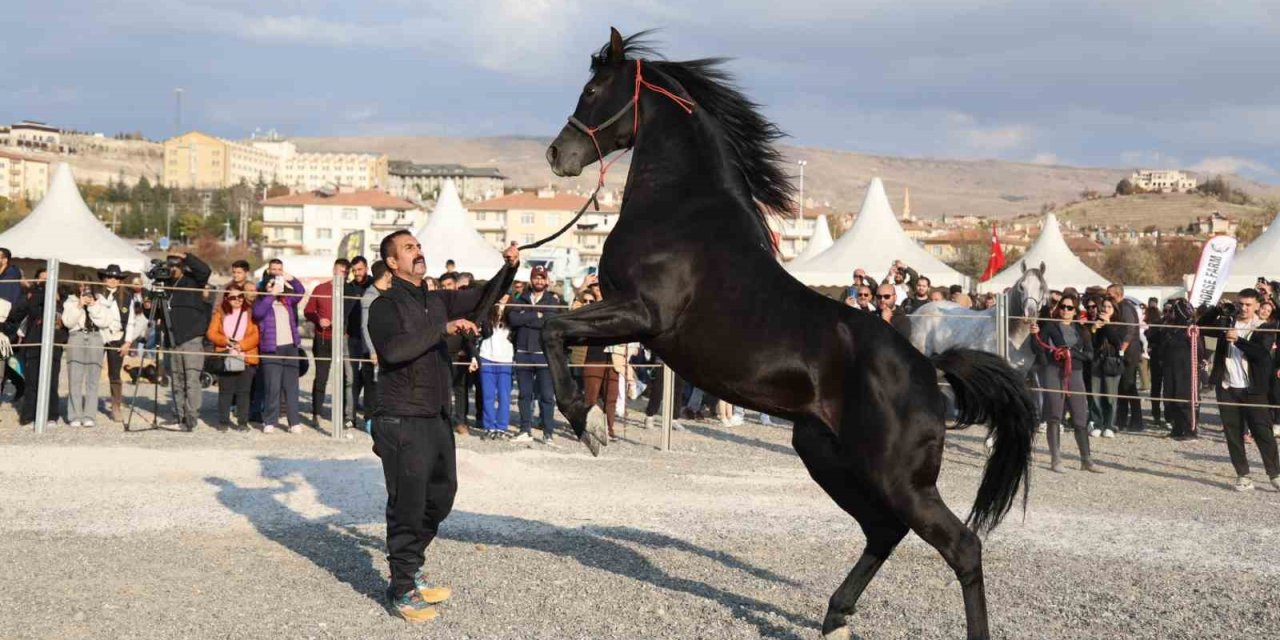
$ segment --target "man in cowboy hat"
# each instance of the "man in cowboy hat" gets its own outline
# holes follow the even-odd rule
[[[129,323],[132,294],[120,285],[127,275],[117,264],[110,264],[106,269],[96,272],[103,284],[97,296],[100,304],[109,306],[122,318],[119,327],[113,324],[103,329],[102,334],[106,348],[108,376],[111,396],[109,416],[112,421],[118,422],[122,421],[122,408],[123,386],[121,377],[124,355],[124,333],[123,328]]]

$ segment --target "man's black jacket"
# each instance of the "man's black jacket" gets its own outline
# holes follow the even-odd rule
[[[381,415],[408,417],[435,417],[445,412],[449,401],[451,355],[446,344],[446,326],[449,321],[462,318],[478,320],[475,316],[487,310],[477,308],[509,288],[516,270],[505,266],[483,287],[455,291],[445,290],[429,291],[423,286],[415,286],[400,277],[393,278],[392,285],[375,300],[370,308],[369,333],[378,356],[379,374],[377,413]]]
[[[208,265],[192,254],[188,254],[185,259],[184,275],[171,286],[176,290],[171,292],[169,305],[172,324],[171,331],[174,346],[205,335],[211,318],[212,305],[206,299],[202,290],[207,284],[212,270]]]

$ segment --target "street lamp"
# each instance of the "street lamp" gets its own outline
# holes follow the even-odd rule
[[[807,160],[799,160],[797,163],[800,169],[799,178],[799,204],[797,212],[798,220],[799,221],[803,220],[804,198],[804,169],[807,164]]]

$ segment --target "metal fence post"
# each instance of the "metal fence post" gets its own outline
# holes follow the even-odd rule
[[[663,362],[662,406],[662,424],[661,451],[669,451],[671,447],[672,421],[674,410],[674,371]]]
[[[1006,293],[1000,293],[996,295],[995,333],[996,337],[996,353],[1007,361],[1009,358],[1009,336],[1008,332],[1009,320],[1009,316],[1008,299]]]
[[[331,378],[331,417],[333,428],[332,432],[335,439],[343,437],[345,409],[345,326],[344,300],[345,276],[334,275],[331,299],[331,360],[330,364]]]
[[[48,412],[51,393],[52,367],[55,337],[54,336],[57,310],[57,295],[59,272],[59,260],[50,258],[47,265],[47,277],[44,294],[43,325],[40,339],[39,374],[37,381],[37,404],[35,422],[35,431],[38,435],[43,433],[48,421]]]

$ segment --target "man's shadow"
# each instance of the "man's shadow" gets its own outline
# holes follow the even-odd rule
[[[380,465],[372,460],[309,460],[259,456],[263,477],[279,483],[272,487],[242,487],[224,478],[209,477],[204,480],[218,489],[217,499],[227,508],[246,517],[260,534],[305,558],[366,597],[381,602],[387,583],[380,560],[386,552],[383,539],[361,532],[362,526],[383,524],[385,493]],[[752,564],[729,553],[710,549],[665,534],[628,527],[566,527],[520,517],[455,511],[441,528],[442,539],[532,550],[575,560],[581,565],[669,590],[699,597],[725,606],[734,616],[755,626],[764,638],[801,638],[793,629],[778,623],[778,618],[804,630],[816,627],[819,621],[707,583],[673,574],[633,547],[672,551],[698,556],[761,580],[792,589],[803,587],[799,582]],[[292,493],[307,490],[327,515],[309,517],[284,503]]]

